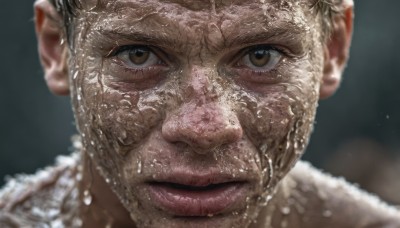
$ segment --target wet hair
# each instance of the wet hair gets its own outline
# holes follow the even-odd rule
[[[323,34],[323,38],[328,38],[332,29],[334,17],[341,14],[343,10],[342,7],[344,0],[314,0],[316,1],[312,4],[312,8],[316,10],[317,13],[321,15]],[[73,27],[73,19],[77,16],[79,11],[82,7],[80,0],[47,0],[52,4],[63,19],[63,23],[68,41],[71,41],[71,35],[73,35],[72,31]]]
[[[317,13],[321,14],[322,25],[323,33],[323,38],[328,38],[330,35],[333,28],[333,21],[335,17],[335,16],[343,14],[343,2],[346,0],[315,0],[315,2],[312,7],[316,10],[317,10]]]

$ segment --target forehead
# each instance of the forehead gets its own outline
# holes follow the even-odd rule
[[[84,3],[89,12],[93,12],[99,18],[104,17],[99,21],[103,24],[107,22],[119,21],[122,17],[132,25],[139,24],[149,18],[156,21],[172,24],[186,25],[186,27],[196,24],[215,23],[220,27],[224,22],[228,21],[231,26],[235,25],[238,26],[245,24],[250,25],[261,24],[272,27],[283,22],[300,27],[313,27],[312,23],[318,21],[311,18],[315,18],[313,7],[315,0],[208,0],[210,1],[202,0],[86,0]],[[117,19],[114,14],[118,14]]]

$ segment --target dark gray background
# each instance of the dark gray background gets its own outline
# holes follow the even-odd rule
[[[331,99],[321,102],[317,118],[317,124],[308,150],[304,158],[319,167],[323,167],[330,162],[332,155],[344,145],[357,139],[362,138],[376,142],[392,157],[400,156],[400,94],[399,90],[400,82],[400,12],[400,1],[388,0],[356,0],[354,41],[351,52],[352,56],[341,87],[337,94]],[[52,96],[46,87],[38,60],[32,19],[33,15],[33,1],[3,1],[0,8],[1,44],[0,58],[1,62],[0,74],[1,78],[0,89],[0,179],[6,175],[23,172],[31,173],[40,167],[51,164],[57,154],[69,154],[70,138],[74,131],[73,121],[68,98]],[[349,151],[349,156],[357,157],[367,156],[361,152],[354,154]]]

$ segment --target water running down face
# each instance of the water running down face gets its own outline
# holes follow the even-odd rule
[[[210,1],[143,1],[129,0],[103,1],[98,5],[93,0],[86,2],[75,23],[74,46],[70,55],[70,81],[73,106],[78,127],[83,139],[84,149],[125,206],[139,227],[177,227],[189,225],[203,227],[244,227],[257,217],[259,210],[265,205],[278,181],[282,179],[302,154],[308,141],[314,119],[324,67],[324,49],[319,18],[309,0],[295,1]]]

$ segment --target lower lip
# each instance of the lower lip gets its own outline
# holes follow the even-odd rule
[[[215,189],[205,190],[190,190],[173,188],[165,184],[149,184],[148,188],[152,201],[159,207],[168,213],[177,216],[207,216],[216,215],[225,212],[235,204],[242,201],[245,197],[245,192],[244,183],[228,183]]]

